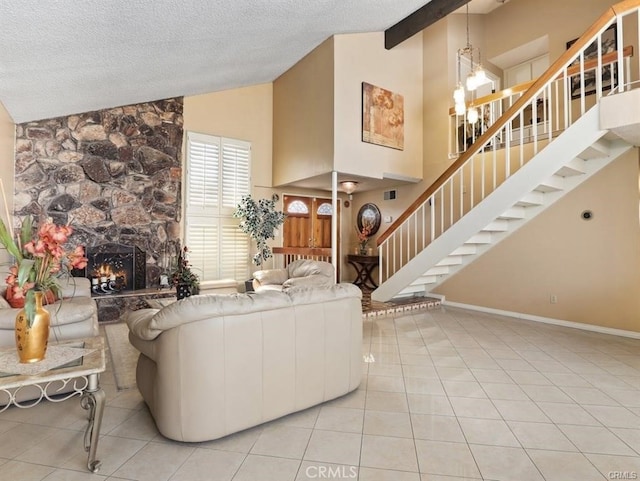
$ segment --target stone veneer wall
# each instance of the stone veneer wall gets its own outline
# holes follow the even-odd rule
[[[16,125],[15,186],[15,216],[31,215],[51,217],[57,223],[70,223],[74,229],[71,244],[90,246],[108,242],[136,245],[146,253],[147,287],[157,285],[162,266],[168,266],[169,257],[175,254],[180,235],[183,119],[183,98],[179,97]]]

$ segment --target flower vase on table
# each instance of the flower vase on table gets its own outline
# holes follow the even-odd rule
[[[43,300],[48,292],[59,297],[60,291],[58,280],[62,275],[68,275],[72,268],[83,269],[87,264],[83,247],[78,245],[73,251],[65,251],[64,246],[72,232],[70,225],[57,226],[51,219],[42,220],[35,229],[30,215],[23,220],[19,233],[15,237],[0,218],[0,242],[15,260],[15,264],[9,268],[9,274],[6,279],[7,289],[13,300],[24,299],[24,308],[16,315],[15,332],[16,346],[20,363],[36,362],[44,359],[48,342],[50,317],[49,312],[43,308]]]
[[[43,297],[44,293],[41,291],[35,291],[34,296],[35,302],[33,306],[26,304],[24,308],[20,310],[16,316],[15,327],[15,336],[16,346],[20,363],[31,363],[40,361],[44,359],[48,345],[50,322],[50,314],[43,306]],[[30,323],[27,310],[32,308],[34,309],[32,321]]]

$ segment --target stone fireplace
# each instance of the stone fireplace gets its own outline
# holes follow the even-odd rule
[[[107,244],[128,246],[136,262],[127,275],[126,289],[157,287],[161,275],[169,265],[171,255],[177,252],[180,238],[183,117],[183,99],[180,97],[31,122],[16,125],[15,185],[14,214],[19,217],[32,213],[37,218],[50,217],[58,224],[69,224],[75,229],[70,241],[74,245],[82,245],[101,262],[107,253],[99,250]]]

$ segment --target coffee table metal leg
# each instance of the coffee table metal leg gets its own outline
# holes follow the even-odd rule
[[[94,374],[89,376],[89,383],[87,388],[81,399],[81,405],[83,409],[89,410],[89,422],[84,436],[85,450],[89,452],[87,466],[90,471],[94,473],[98,472],[101,464],[96,458],[97,449],[106,396],[105,393],[99,385],[99,374]]]

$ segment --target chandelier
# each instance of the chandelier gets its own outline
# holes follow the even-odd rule
[[[470,42],[469,25],[469,6],[467,2],[466,7],[466,46],[457,50],[457,86],[453,94],[455,110],[456,115],[464,115],[466,110],[467,121],[473,125],[478,121],[479,115],[478,111],[473,105],[474,93],[477,87],[487,82],[487,78],[486,73],[482,67],[480,53],[479,49],[473,47]],[[470,67],[470,71],[463,86],[461,73],[463,59],[467,59]],[[466,104],[467,90],[470,95],[470,105],[467,111]]]

